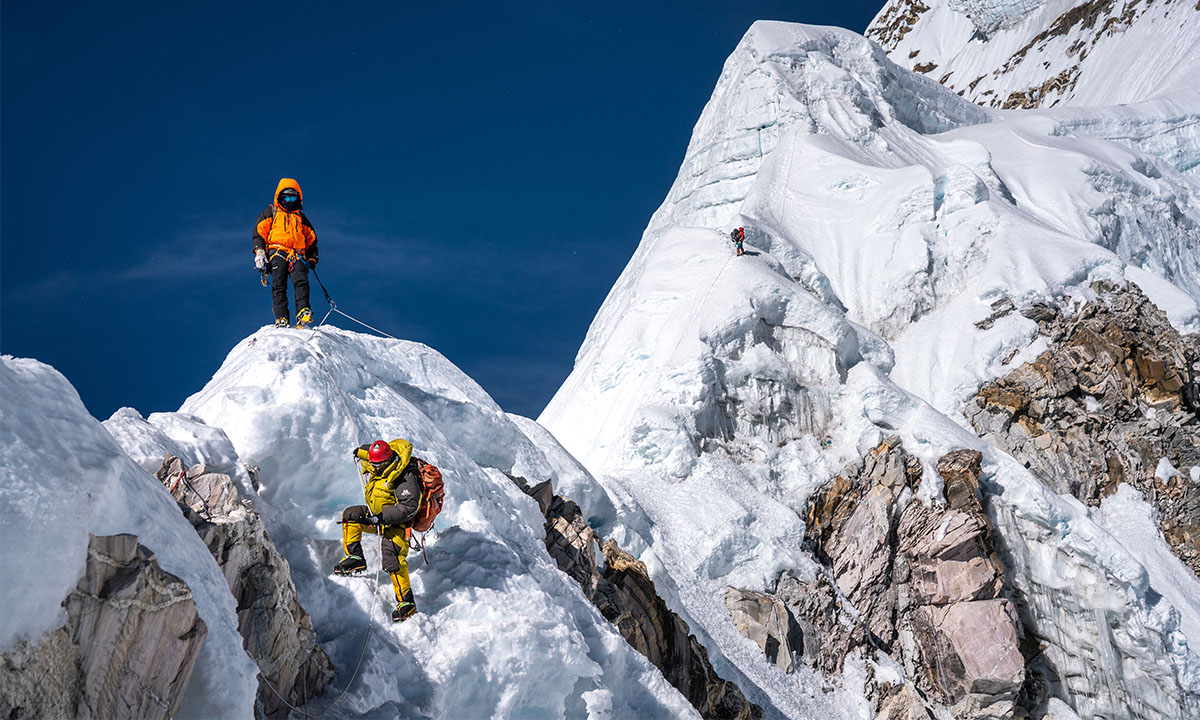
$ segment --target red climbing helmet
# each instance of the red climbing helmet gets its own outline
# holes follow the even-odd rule
[[[377,440],[369,447],[368,458],[371,463],[376,464],[385,462],[392,458],[394,452],[390,446],[385,442],[381,440]]]

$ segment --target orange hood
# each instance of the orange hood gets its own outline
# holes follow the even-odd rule
[[[303,200],[303,194],[298,182],[294,179],[288,178],[282,178],[278,184],[273,197],[273,202],[277,201],[281,191],[287,188],[294,189],[299,195],[302,202]]]

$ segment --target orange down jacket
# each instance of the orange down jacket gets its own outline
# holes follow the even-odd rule
[[[275,251],[281,251],[287,254],[296,253],[311,261],[317,261],[317,239],[315,231],[310,222],[301,209],[286,211],[278,203],[279,194],[285,189],[292,188],[304,199],[298,181],[288,178],[284,178],[279,181],[274,196],[275,202],[267,207],[257,219],[253,235],[253,250],[266,249],[268,257]]]

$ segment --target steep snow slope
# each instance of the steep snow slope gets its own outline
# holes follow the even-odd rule
[[[35,360],[0,357],[0,516],[4,535],[0,548],[0,577],[4,578],[0,595],[0,648],[8,652],[19,638],[35,643],[45,632],[60,626],[66,617],[60,605],[83,573],[89,533],[100,535],[131,533],[156,554],[161,567],[189,584],[208,633],[180,712],[180,717],[252,717],[257,668],[242,648],[234,600],[216,562],[159,482],[127,457],[105,428],[88,414],[73,387],[59,372]]]
[[[1051,494],[1020,465],[962,428],[961,405],[982,381],[1002,372],[1015,353],[1035,351],[1036,324],[1016,314],[987,323],[992,303],[1069,296],[1086,299],[1093,279],[1136,280],[1180,328],[1197,328],[1200,267],[1194,185],[1176,169],[1137,148],[1069,135],[1051,116],[993,114],[892,65],[864,38],[836,29],[756,22],[730,58],[699,122],[677,180],[589,330],[573,372],[539,419],[618,499],[623,510],[650,523],[618,523],[616,534],[672,587],[694,628],[722,650],[714,665],[731,664],[785,714],[795,707],[775,669],[734,631],[721,599],[726,586],[769,588],[784,567],[811,573],[800,514],[812,489],[891,431],[928,464],[959,446],[980,449],[1000,540],[1015,558],[1014,588],[1032,610],[1034,629],[1063,676],[1107,679],[1107,683],[1077,683],[1062,691],[1082,715],[1169,717],[1200,711],[1200,664],[1179,628],[1179,613],[1155,591],[1142,565],[1075,502]],[[735,259],[725,234],[733,224],[746,225],[749,253]],[[933,500],[941,493],[932,481],[920,494]]]
[[[208,386],[187,400],[179,413],[158,413],[145,420],[132,411],[120,411],[107,423],[133,456],[148,462],[166,450],[220,464],[233,459],[258,465],[259,496],[272,537],[290,563],[300,599],[311,615],[319,640],[340,671],[333,687],[307,709],[319,713],[347,689],[331,715],[441,717],[691,717],[696,712],[647,660],[628,645],[546,553],[542,513],[505,474],[553,481],[557,490],[579,500],[596,523],[613,523],[614,507],[604,491],[545,432],[530,421],[505,415],[479,386],[436,352],[420,344],[376,338],[327,327],[316,333],[264,328],[233,349]],[[427,546],[429,565],[416,553],[409,559],[419,615],[398,626],[386,619],[394,600],[386,575],[333,579],[328,570],[341,555],[339,518],[343,507],[362,503],[362,489],[349,451],[378,436],[411,438],[418,454],[442,468],[449,498]],[[369,536],[364,543],[371,569],[379,568],[378,545]],[[204,428],[224,430],[229,440],[222,442]]]
[[[991,107],[1018,108],[1059,105],[1112,105],[1187,94],[1196,102],[1200,72],[1200,8],[1184,0],[890,0],[879,13],[865,34],[878,42],[895,62],[935,79],[966,98]]]

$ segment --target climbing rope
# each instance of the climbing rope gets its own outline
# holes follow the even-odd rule
[[[718,269],[700,301],[692,305],[687,321],[679,326],[685,329],[690,327],[697,317],[700,310],[707,301],[721,276],[734,256],[728,256]],[[681,333],[670,352],[664,356],[669,363],[685,338],[685,334]],[[615,403],[610,405],[601,424],[596,427],[606,427],[615,409]],[[657,380],[658,375],[645,377],[642,382],[642,392],[638,395],[645,397],[649,390],[645,386],[648,382]],[[655,361],[654,366],[660,375],[665,368],[663,361]]]
[[[316,720],[323,717],[346,695],[360,671],[368,641],[373,627],[374,615],[373,604],[369,604],[368,609],[369,621],[355,667],[346,685],[336,699],[320,713],[315,715],[305,712],[308,698],[307,687],[307,673],[304,674],[305,689],[303,702],[300,708],[293,705],[279,693],[265,675],[260,674],[262,681],[280,701],[290,709],[304,717]],[[379,581],[379,570],[375,572],[376,585],[376,592],[372,594],[372,601],[374,601],[379,589],[382,585]]]
[[[204,496],[196,490],[186,475],[186,471],[182,471],[181,479],[186,488],[192,492],[200,501],[204,509],[204,520],[211,520],[212,514]]]
[[[374,613],[372,605],[368,610],[369,619],[367,628],[355,667],[346,685],[336,699],[319,714],[315,715],[310,714],[288,702],[265,676],[260,673],[263,682],[279,700],[290,709],[304,717],[316,719],[323,717],[346,695],[361,669],[361,665],[374,622]],[[309,269],[321,289],[329,309],[319,322],[313,327],[310,336],[302,343],[307,346],[332,313],[336,313],[380,335],[395,340],[399,339],[350,315],[339,309],[316,272],[315,268]],[[309,350],[326,374],[337,393],[342,407],[350,418],[359,437],[366,436],[356,414],[351,410],[349,399],[336,380],[318,348],[309,346]],[[375,574],[376,586],[372,599],[378,596],[382,586],[377,570]],[[307,675],[305,675],[305,687],[303,707],[307,707]],[[361,476],[361,466],[355,458],[356,473]]]
[[[346,695],[361,669],[361,665],[374,623],[374,613],[373,604],[368,606],[368,624],[354,669],[344,688],[337,698],[318,715],[312,715],[288,702],[265,676],[260,673],[263,682],[279,700],[292,710],[307,718],[321,718],[327,713]],[[358,423],[356,416],[351,412],[344,393],[323,361],[318,353],[310,350],[327,374],[331,382],[338,391],[343,406],[361,436],[361,428]],[[372,594],[372,603],[383,586],[379,578],[379,571],[375,572],[375,590]],[[306,687],[302,707],[307,707],[308,696]],[[362,469],[357,460],[353,459],[357,473]],[[307,683],[307,675],[304,682]]]
[[[317,274],[314,267],[311,271],[322,291],[326,301],[331,308],[322,319],[313,329],[313,333],[323,325],[330,314],[335,312],[340,315],[387,338],[397,340],[399,339],[354,317],[339,309],[336,304],[332,299],[324,285]]]
[[[335,312],[388,338],[397,339],[339,310],[314,269],[310,270],[317,281],[330,308],[303,343],[325,373],[337,393],[340,404],[354,426],[358,438],[366,435],[357,415],[352,409],[346,393],[340,386],[326,362],[320,349],[309,345],[312,340],[331,314]],[[372,604],[368,609],[368,624],[354,669],[344,688],[337,698],[319,714],[313,715],[291,704],[273,685],[265,676],[260,674],[263,682],[280,701],[290,709],[306,718],[321,718],[337,705],[350,689],[359,673],[374,623],[374,610]],[[375,591],[371,594],[373,603],[383,586],[377,570],[375,576]],[[308,700],[307,685],[307,675],[305,675],[306,687],[302,707],[306,709]],[[361,476],[361,467],[355,458],[356,475]]]

